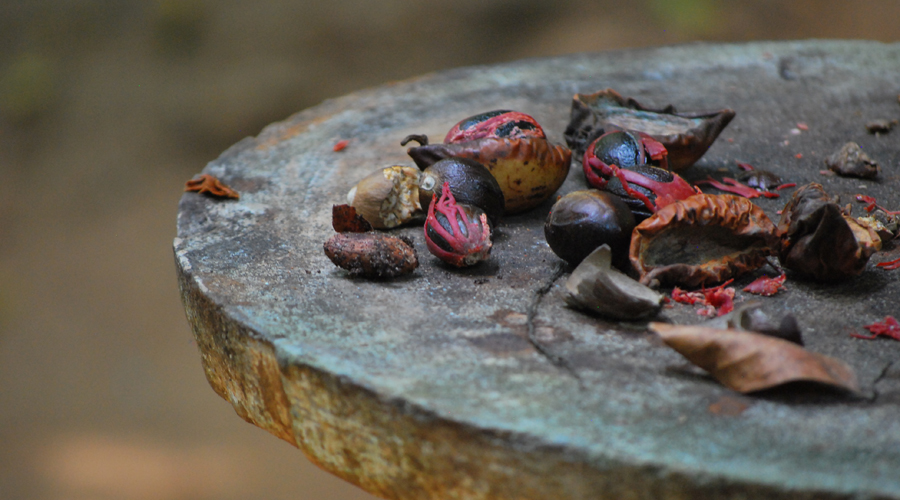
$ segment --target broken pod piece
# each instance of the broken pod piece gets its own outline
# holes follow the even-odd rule
[[[668,151],[669,168],[674,171],[680,171],[698,161],[736,114],[732,109],[722,109],[717,111],[677,112],[673,105],[657,110],[644,107],[632,98],[625,98],[611,88],[591,94],[576,94],[573,99],[569,124],[564,133],[567,143],[578,159],[582,156],[587,146],[603,133],[613,130],[629,130],[646,134],[663,144]]]
[[[653,316],[662,308],[663,296],[611,267],[612,252],[609,246],[605,244],[597,248],[576,267],[566,283],[564,300],[569,305],[601,316],[618,320],[635,320]]]
[[[633,232],[629,254],[632,265],[641,275],[640,282],[649,285],[655,283],[692,287],[725,281],[762,266],[776,243],[775,226],[761,209],[745,198],[731,195],[715,195],[699,194],[675,202],[661,209],[638,225]]]
[[[497,110],[469,117],[456,124],[447,135],[444,144],[429,144],[426,135],[409,135],[402,141],[401,146],[415,140],[421,146],[408,148],[408,154],[422,170],[443,159],[457,157],[473,160],[484,165],[497,180],[504,196],[504,211],[508,214],[519,213],[535,207],[549,198],[563,183],[568,173],[571,160],[571,151],[563,145],[554,145],[548,141],[542,129],[532,117],[522,113],[504,110]]]
[[[862,225],[849,215],[844,214],[837,202],[829,197],[820,184],[810,183],[797,190],[784,208],[776,230],[780,241],[778,256],[782,266],[798,274],[823,282],[836,282],[846,280],[862,273],[870,256],[881,248],[881,239],[874,228]]]
[[[418,185],[421,171],[413,167],[405,166],[390,166],[373,173],[359,181],[349,192],[347,196],[347,203],[356,209],[357,213],[370,223],[373,227],[381,229],[392,228],[414,220],[424,215],[420,200]]]

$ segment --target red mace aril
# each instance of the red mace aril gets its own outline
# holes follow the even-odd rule
[[[776,198],[780,196],[779,194],[760,190],[743,184],[732,178],[724,177],[721,182],[716,181],[710,177],[704,181],[698,181],[697,184],[708,184],[719,190],[741,196],[750,199],[756,198],[762,196],[769,198]]]
[[[854,332],[854,333],[849,334],[854,337],[869,340],[874,339],[879,336],[885,336],[900,341],[900,323],[892,316],[886,316],[883,321],[863,326],[873,334],[870,336],[861,335]]]
[[[440,199],[435,194],[429,207],[424,229],[426,244],[431,253],[443,261],[457,267],[467,267],[487,259],[491,250],[490,228],[486,214],[480,208],[457,204],[448,183],[444,183]]]
[[[734,310],[734,300],[735,291],[733,287],[727,287],[734,281],[731,279],[718,286],[711,288],[702,288],[701,290],[693,292],[687,292],[677,287],[674,288],[671,294],[672,299],[680,303],[690,305],[700,305],[704,307],[697,311],[697,314],[707,316],[721,316],[729,313]]]
[[[664,206],[699,193],[699,191],[678,175],[667,169],[667,152],[664,146],[647,134],[619,130],[603,134],[591,143],[585,151],[582,162],[584,174],[588,184],[595,188],[609,192],[622,198],[637,218],[646,218]]]
[[[763,276],[755,280],[745,287],[744,286],[743,291],[757,295],[768,296],[775,295],[779,290],[784,289],[783,285],[786,279],[786,274],[781,274],[780,276],[773,278],[767,276]]]
[[[876,264],[876,266],[886,270],[893,270],[900,269],[900,258],[894,260],[880,263]]]

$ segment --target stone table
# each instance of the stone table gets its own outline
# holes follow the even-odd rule
[[[418,227],[394,230],[415,239],[422,266],[409,277],[383,282],[352,278],[325,258],[321,245],[331,234],[331,209],[363,175],[392,164],[413,165],[398,142],[412,132],[440,138],[459,119],[490,109],[514,109],[534,115],[555,142],[561,142],[573,94],[611,88],[653,107],[672,103],[682,110],[733,108],[738,114],[703,159],[684,173],[690,181],[737,172],[736,160],[768,169],[799,185],[815,181],[862,213],[852,196],[866,192],[886,207],[900,208],[900,131],[878,136],[866,132],[867,120],[900,118],[900,45],[832,40],[734,45],[693,45],[578,55],[451,70],[351,94],[303,111],[233,146],[204,169],[240,192],[240,200],[223,201],[188,192],[181,199],[174,250],[182,297],[210,384],[244,419],[299,447],[316,465],[388,499],[801,498],[900,498],[900,341],[851,339],[849,332],[900,311],[900,274],[876,268],[874,263],[900,257],[896,244],[875,255],[860,278],[832,286],[789,278],[787,291],[762,301],[769,312],[797,316],[808,349],[847,361],[858,374],[863,394],[857,397],[805,387],[746,396],[725,389],[648,333],[646,323],[616,323],[588,316],[564,306],[560,289],[570,271],[545,244],[541,228],[552,200],[528,213],[507,217],[498,231],[491,260],[469,270],[448,269],[428,253]],[[823,159],[852,139],[884,166],[880,178],[870,181],[821,175]],[[701,322],[690,305],[665,309],[659,319],[679,323]],[[791,191],[779,199],[754,200],[775,220]],[[575,165],[559,195],[586,186]],[[736,280],[738,301],[750,298],[740,289],[764,270]],[[348,148],[335,153],[333,144],[350,138]]]

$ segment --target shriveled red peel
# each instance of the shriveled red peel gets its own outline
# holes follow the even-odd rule
[[[886,270],[893,270],[900,269],[900,258],[890,261],[882,262],[875,265],[878,267],[880,267]]]
[[[856,196],[856,200],[860,202],[869,204],[865,208],[866,212],[872,212],[877,208],[881,210],[887,214],[887,215],[894,216],[900,215],[900,210],[896,211],[892,211],[888,210],[881,206],[877,204],[877,201],[874,197],[866,195],[858,194]]]
[[[783,272],[780,276],[773,278],[767,276],[763,276],[755,280],[745,287],[744,286],[743,291],[754,294],[765,296],[771,296],[777,293],[779,290],[784,289],[783,285],[786,279],[786,275]]]
[[[698,181],[697,184],[708,184],[719,190],[730,193],[750,199],[756,198],[762,196],[769,198],[776,198],[780,196],[779,194],[765,191],[761,191],[745,185],[732,178],[724,177],[722,182],[717,181],[710,177],[704,181]]]
[[[708,289],[703,287],[700,291],[687,292],[677,287],[674,288],[671,294],[671,299],[682,304],[693,305],[701,305],[703,307],[697,311],[697,314],[708,316],[716,315],[719,316],[732,312],[733,308],[734,288],[727,286],[733,282],[733,278],[718,286]]]
[[[791,182],[793,183],[785,183],[778,186],[774,189],[777,191],[784,189],[796,187],[796,183]]]
[[[350,141],[351,140],[346,139],[342,140],[341,140],[334,144],[333,149],[334,152],[338,152],[343,150],[344,149],[349,145]]]
[[[895,340],[900,341],[900,323],[892,316],[886,316],[883,321],[863,326],[873,334],[870,336],[861,335],[854,332],[850,334],[852,337],[869,340],[875,339],[879,336],[885,336]]]

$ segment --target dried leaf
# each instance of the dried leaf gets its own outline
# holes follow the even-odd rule
[[[366,219],[359,215],[354,207],[350,205],[345,204],[343,205],[333,205],[332,214],[332,224],[335,231],[341,233],[347,232],[358,233],[366,232],[373,230],[372,226]]]
[[[565,300],[567,304],[607,317],[625,320],[645,318],[656,314],[661,308],[663,296],[611,267],[612,254],[609,245],[603,244],[586,257],[576,268],[566,283],[566,291]]]
[[[666,344],[681,354],[692,363],[708,372],[717,380],[728,388],[744,393],[759,391],[791,382],[804,381],[821,383],[853,392],[860,392],[854,371],[840,360],[808,351],[794,343],[757,333],[732,330],[723,330],[698,326],[678,326],[661,323],[650,323],[650,329],[659,335]]]
[[[201,174],[198,178],[187,181],[185,185],[184,191],[189,192],[197,192],[201,194],[207,194],[214,197],[237,199],[239,198],[239,194],[213,176],[208,174]]]

